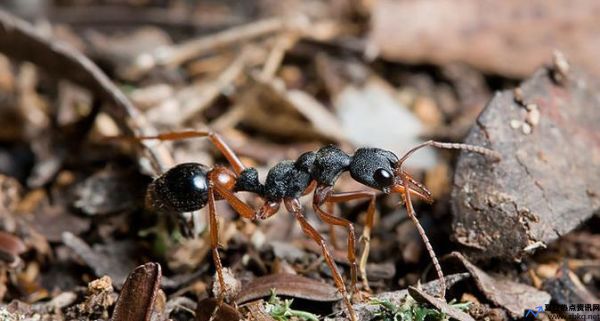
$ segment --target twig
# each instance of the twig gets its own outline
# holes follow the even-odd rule
[[[282,33],[277,39],[263,67],[261,74],[262,80],[271,80],[279,68],[285,56],[286,51],[290,49],[298,40],[298,35],[294,33]]]
[[[191,118],[204,110],[222,93],[224,89],[230,85],[241,75],[245,68],[248,56],[248,50],[243,50],[227,68],[213,81],[207,84],[198,85],[194,85],[183,90],[178,95],[178,100],[180,100],[181,109],[179,115],[175,118],[175,122],[180,124],[185,122]],[[186,95],[191,92],[193,97]]]
[[[190,40],[175,46],[165,47],[160,48],[149,54],[141,54],[136,60],[141,72],[149,70],[155,66],[176,66],[193,58],[213,50],[251,39],[266,35],[285,28],[286,24],[284,19],[279,17],[261,20],[244,25],[231,28],[218,33]]]

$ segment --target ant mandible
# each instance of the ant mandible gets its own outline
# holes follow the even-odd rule
[[[345,227],[348,233],[347,257],[351,267],[352,291],[356,293],[357,270],[354,227],[350,221],[333,215],[320,208],[324,203],[337,203],[360,199],[369,199],[364,237],[367,241],[361,260],[367,258],[369,233],[372,227],[375,210],[375,191],[366,190],[338,193],[333,192],[334,184],[342,173],[349,172],[352,178],[363,185],[384,193],[401,193],[409,217],[416,225],[431,258],[439,279],[442,298],[445,294],[445,280],[437,258],[412,206],[411,194],[431,202],[431,193],[402,169],[402,165],[409,156],[419,149],[428,146],[446,149],[462,149],[499,159],[499,153],[485,148],[471,145],[430,141],[420,144],[409,151],[399,159],[393,152],[378,148],[358,148],[352,156],[332,144],[315,151],[309,151],[299,156],[297,160],[285,160],[278,163],[269,170],[264,184],[260,182],[256,168],[246,168],[233,151],[217,133],[193,130],[148,136],[135,137],[140,140],[158,140],[165,141],[199,137],[207,137],[228,161],[233,170],[219,165],[212,168],[199,163],[183,163],[171,168],[152,182],[148,189],[148,198],[156,208],[179,212],[189,212],[198,210],[208,205],[211,250],[221,291],[225,290],[222,265],[218,250],[218,226],[215,202],[218,196],[226,200],[240,216],[252,220],[265,219],[277,213],[282,202],[299,223],[304,233],[320,246],[325,260],[332,273],[335,284],[343,299],[352,320],[356,319],[343,279],[322,236],[306,219],[303,213],[299,198],[314,191],[312,206],[319,217],[327,224]],[[262,206],[257,212],[234,194],[241,191],[254,193],[265,200]],[[361,267],[361,276],[365,281],[365,270]]]

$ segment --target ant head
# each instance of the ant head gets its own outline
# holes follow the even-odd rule
[[[352,178],[361,183],[367,186],[389,193],[394,185],[396,184],[395,169],[398,158],[395,154],[390,151],[377,148],[359,148],[355,153],[350,164],[349,169]]]
[[[170,169],[151,183],[147,192],[147,199],[153,207],[160,208],[171,211],[182,212],[189,212],[198,210],[206,205],[208,198],[208,173],[210,169],[204,165],[197,163],[182,163]]]

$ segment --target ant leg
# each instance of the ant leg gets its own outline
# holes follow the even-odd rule
[[[259,210],[255,215],[256,215],[255,219],[259,219],[263,220],[268,218],[276,214],[278,211],[280,207],[280,202],[276,202],[266,201],[264,203]]]
[[[154,139],[164,141],[169,141],[203,137],[207,137],[211,142],[223,155],[228,161],[238,176],[245,168],[245,167],[234,151],[230,148],[220,135],[214,132],[208,131],[204,131],[186,130],[188,131],[162,133],[154,136],[142,136],[134,137],[134,139],[141,140],[152,140]]]
[[[223,269],[220,257],[218,250],[218,223],[216,215],[216,211],[214,191],[209,186],[208,197],[209,220],[210,238],[210,244],[212,252],[213,259],[215,266],[217,274],[217,278],[220,286],[219,303],[223,301],[226,290],[226,286],[224,280],[223,273]]]
[[[356,321],[356,316],[349,299],[347,296],[347,291],[342,277],[332,257],[324,239],[315,228],[310,225],[301,211],[301,205],[297,199],[284,199],[284,203],[288,211],[293,214],[301,226],[303,232],[313,240],[320,246],[326,262],[331,271],[335,283],[338,290],[342,296],[352,321]]]
[[[308,194],[312,193],[317,186],[317,182],[313,180],[304,191],[303,190],[302,196],[308,195]]]
[[[403,156],[399,159],[397,167],[400,168],[404,162],[415,152],[420,149],[424,147],[431,146],[436,147],[442,149],[452,149],[465,150],[481,154],[487,156],[496,161],[499,161],[501,157],[499,153],[493,150],[479,146],[472,145],[459,143],[451,143],[439,142],[430,140],[416,146],[410,150]]]
[[[363,286],[366,291],[370,291],[370,289],[366,272],[366,266],[370,248],[370,239],[372,228],[374,224],[374,219],[376,211],[376,193],[369,191],[352,191],[354,192],[334,193],[330,193],[322,200],[330,204],[338,203],[361,199],[369,199],[369,205],[367,210],[366,225],[364,228],[360,239],[363,244],[363,249],[359,261],[358,267],[363,285]],[[318,204],[317,204],[315,209],[323,221],[335,225],[339,225],[329,221],[322,214],[332,216],[331,214],[325,213],[320,209]],[[349,259],[352,268],[357,265]],[[348,254],[350,258],[350,246],[348,248]],[[353,287],[355,287],[355,279],[353,279]],[[352,249],[353,255],[354,253],[354,249]],[[334,218],[338,219],[337,217],[333,216]],[[350,238],[348,242],[350,244]]]
[[[312,204],[313,208],[317,214],[325,223],[330,224],[331,231],[332,233],[333,226],[341,226],[346,228],[348,236],[347,237],[347,258],[351,268],[351,288],[353,293],[359,293],[356,287],[357,279],[357,269],[358,267],[356,261],[355,238],[354,225],[348,220],[344,218],[335,216],[321,209],[320,207],[323,203],[332,193],[332,186],[320,185],[315,191]],[[332,204],[330,201],[328,204]]]
[[[407,192],[409,189],[408,182],[409,180],[404,173],[402,178],[405,191],[402,195],[405,201],[405,205],[407,210],[407,213],[416,226],[419,233],[425,245],[436,271],[438,277],[438,281],[440,285],[440,297],[443,298],[445,297],[446,287],[445,278],[442,270],[436,255],[425,232],[418,219],[414,210],[410,196]]]
[[[329,224],[329,239],[332,246],[333,246],[334,250],[340,250],[340,246],[338,242],[337,237],[335,233],[335,225],[331,224]],[[326,208],[326,212],[332,214],[330,215],[336,216],[334,212],[335,210],[334,203],[328,202],[325,203]]]

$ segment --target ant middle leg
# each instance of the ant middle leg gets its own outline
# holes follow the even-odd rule
[[[301,226],[303,232],[320,246],[325,260],[332,273],[334,281],[338,290],[342,296],[350,316],[351,320],[356,321],[356,316],[351,303],[347,295],[347,291],[342,277],[332,257],[324,239],[314,227],[310,225],[302,212],[300,202],[296,199],[284,199],[284,203],[288,211],[293,214]]]
[[[360,272],[361,279],[363,283],[363,287],[366,291],[370,291],[366,271],[366,267],[370,246],[370,238],[376,211],[375,200],[376,202],[376,193],[368,191],[359,191],[339,193],[332,193],[332,188],[329,186],[319,186],[315,192],[315,196],[313,199],[313,208],[322,220],[332,226],[345,226],[348,232],[348,243],[347,254],[349,262],[351,266],[352,284],[352,288],[355,293],[358,293],[356,286],[357,278],[357,267]],[[330,204],[339,203],[359,199],[369,199],[369,205],[367,211],[366,225],[363,229],[361,240],[363,247],[358,266],[356,262],[355,245],[355,237],[353,224],[348,220],[333,215],[328,212],[323,211],[320,207],[323,203]]]

